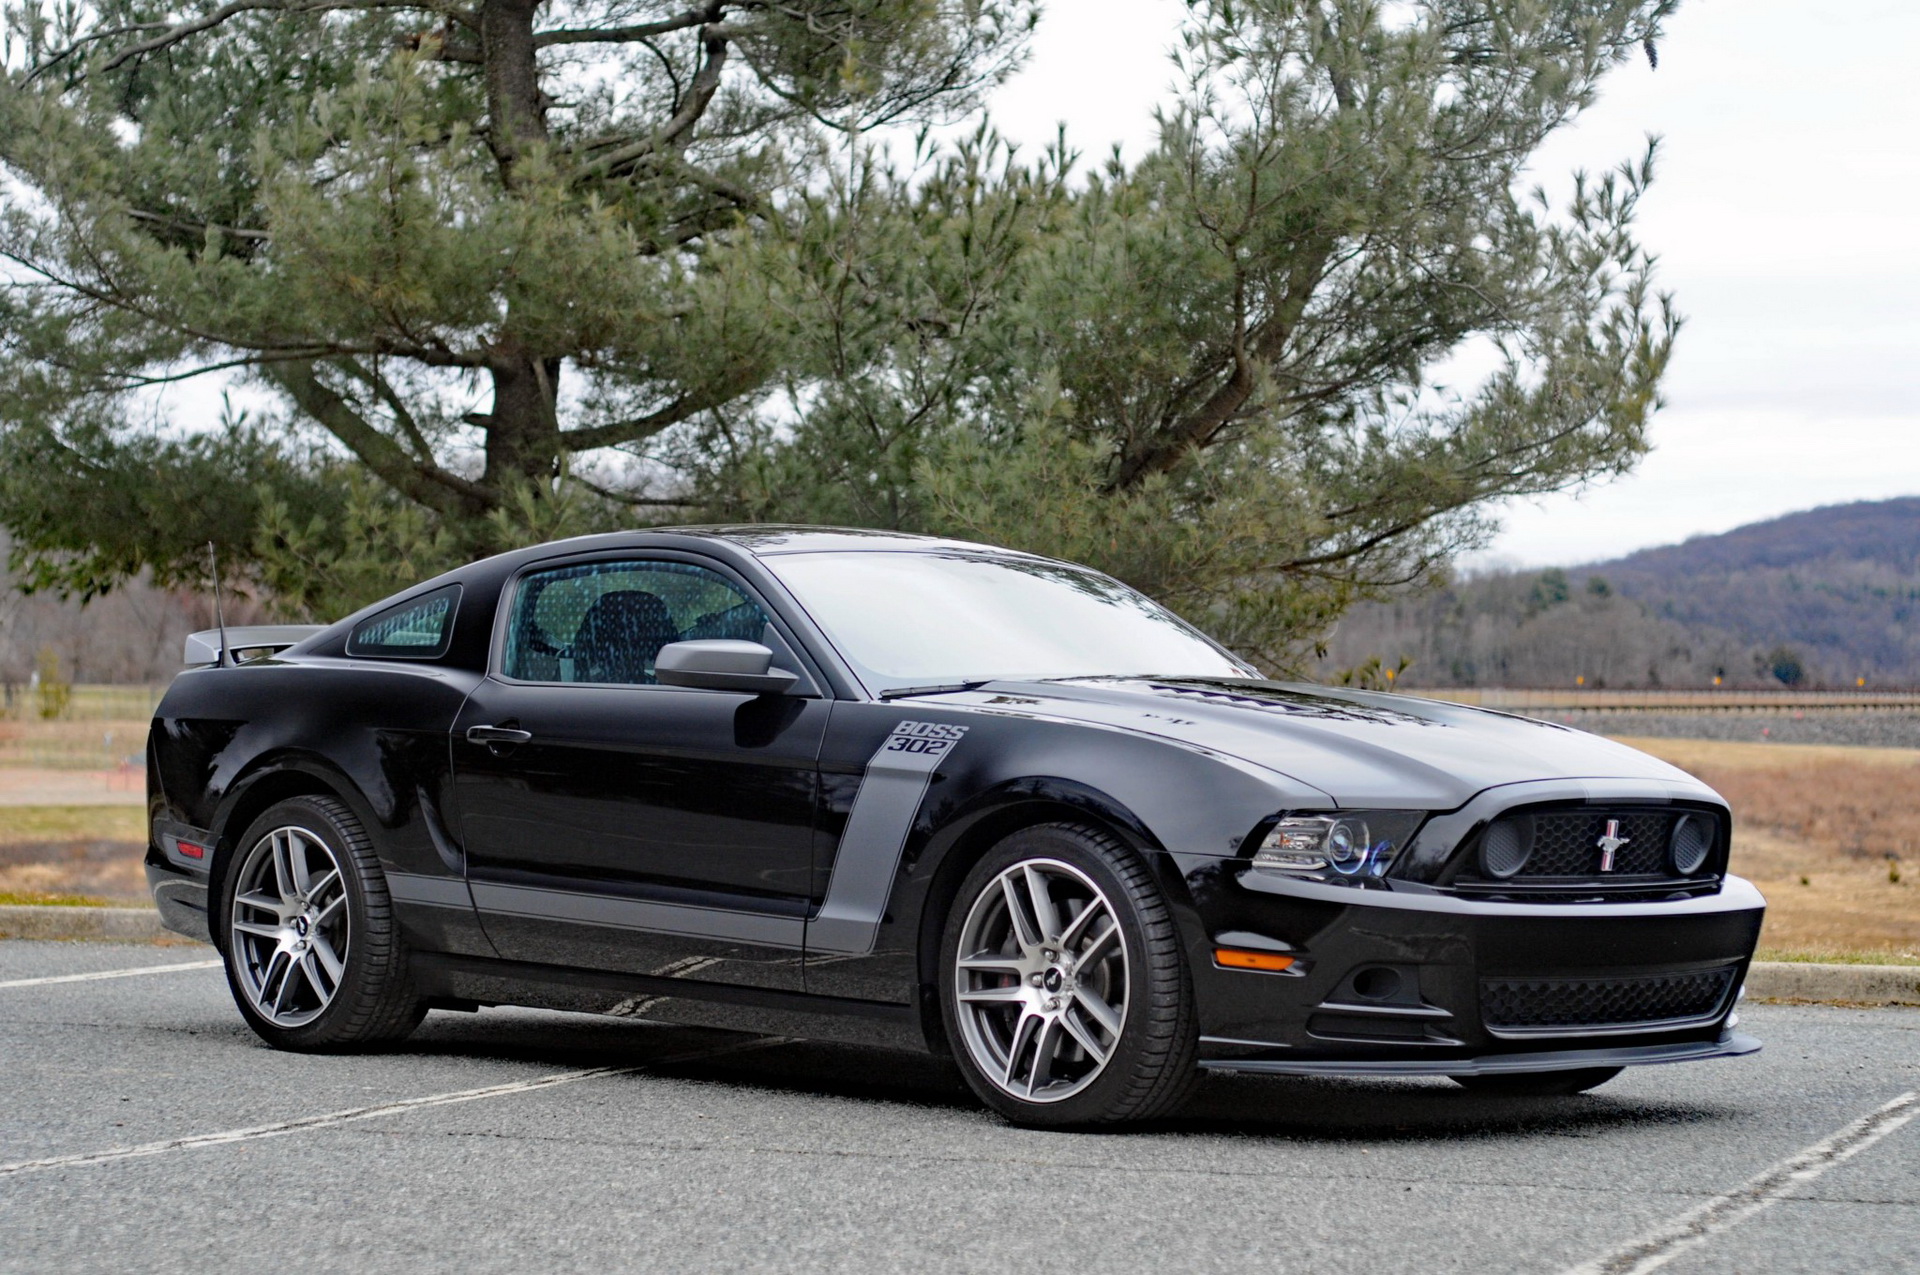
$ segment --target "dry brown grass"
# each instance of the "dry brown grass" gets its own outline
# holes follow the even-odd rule
[[[1920,963],[1920,751],[1670,739],[1626,739],[1628,743],[1694,773],[1726,796],[1736,813],[1733,870],[1754,880],[1769,897],[1763,956]],[[137,805],[0,806],[0,894],[24,897],[144,900],[145,811]],[[0,767],[23,736],[40,748],[66,747],[77,756],[112,723],[0,723]]]
[[[1768,897],[1769,909],[1762,939],[1764,957],[1920,962],[1920,750],[1636,738],[1622,740],[1694,774],[1726,797],[1736,814],[1732,870],[1755,881]]]
[[[0,806],[0,902],[144,902],[147,888],[142,864],[146,845],[145,810],[136,806]]]
[[[89,840],[143,842],[146,836],[145,811],[141,806],[43,805],[0,807],[0,847],[52,841]]]

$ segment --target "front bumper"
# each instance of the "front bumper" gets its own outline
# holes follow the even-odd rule
[[[1207,1067],[1289,1074],[1476,1074],[1681,1061],[1753,1052],[1759,1042],[1732,1032],[1734,1004],[1757,942],[1765,901],[1748,881],[1729,877],[1715,895],[1650,902],[1521,904],[1470,899],[1422,887],[1357,890],[1250,871],[1243,861],[1216,861],[1185,875],[1195,910],[1189,948],[1201,1023],[1201,1059]],[[1294,962],[1283,974],[1222,967],[1212,957],[1221,946],[1287,954]]]

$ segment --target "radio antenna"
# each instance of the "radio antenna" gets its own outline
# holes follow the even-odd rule
[[[210,540],[207,544],[210,566],[216,622],[219,633],[219,642],[220,646],[215,667],[228,667],[232,663],[225,624],[217,553],[214,542]]]

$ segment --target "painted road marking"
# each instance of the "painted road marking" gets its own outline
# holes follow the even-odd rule
[[[143,975],[215,968],[222,966],[222,960],[214,959],[201,961],[119,969],[88,973],[20,979],[0,982],[0,989],[112,979]]]
[[[1658,1268],[1684,1252],[1749,1219],[1885,1137],[1920,1114],[1920,1091],[1910,1091],[1762,1172],[1739,1187],[1714,1198],[1604,1256],[1570,1269],[1564,1275],[1638,1275]]]
[[[401,1100],[250,1127],[76,1154],[0,1164],[0,1177],[58,1168],[81,1167],[154,1156],[173,1151],[262,1139],[427,1108],[477,1101],[607,1077],[640,1074],[654,1068],[690,1062],[791,1043],[786,1037],[765,1037],[719,1047],[674,1054],[634,1066],[592,1068],[549,1075],[529,1080]]]

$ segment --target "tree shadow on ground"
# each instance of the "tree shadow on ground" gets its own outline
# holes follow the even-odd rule
[[[1587,1137],[1619,1128],[1716,1124],[1738,1117],[1736,1105],[1650,1098],[1625,1088],[1570,1097],[1527,1098],[1471,1093],[1441,1079],[1390,1080],[1217,1075],[1204,1077],[1186,1105],[1172,1117],[1097,1131],[1110,1135],[1282,1140],[1358,1144],[1530,1137]],[[654,1074],[755,1092],[768,1092],[991,1116],[968,1089],[952,1061],[909,1052],[806,1041],[766,1042],[741,1033],[598,1017],[499,1012],[472,1016],[436,1015],[401,1051],[590,1067],[632,1067]]]

